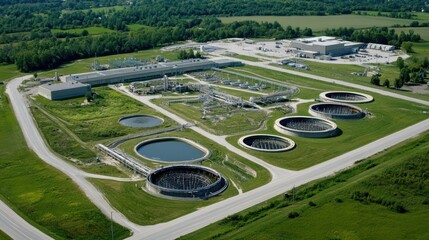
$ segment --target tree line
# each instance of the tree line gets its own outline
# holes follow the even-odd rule
[[[58,39],[54,37],[33,40],[16,44],[9,44],[0,48],[0,63],[15,63],[20,71],[27,72],[44,69],[50,69],[58,67],[62,64],[76,59],[139,51],[169,44],[179,41],[191,39],[198,41],[205,41],[233,37],[241,37],[250,38],[254,37],[281,38],[294,38],[302,36],[305,33],[312,33],[311,29],[307,29],[303,32],[298,28],[287,27],[285,30],[279,23],[260,23],[252,21],[238,22],[227,24],[222,24],[217,18],[207,18],[197,22],[196,25],[189,28],[183,24],[176,27],[145,28],[135,32],[123,32],[107,33],[97,36],[89,36],[73,38]]]

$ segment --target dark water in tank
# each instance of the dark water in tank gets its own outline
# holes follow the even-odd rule
[[[119,121],[119,123],[125,126],[140,128],[147,128],[156,126],[162,124],[163,121],[160,119],[155,117],[142,115],[140,116],[133,116],[124,118]]]
[[[185,142],[179,140],[171,139],[163,140],[152,142],[142,145],[137,148],[137,152],[144,157],[152,159],[159,161],[168,162],[176,162],[191,161],[205,156],[205,152]]]

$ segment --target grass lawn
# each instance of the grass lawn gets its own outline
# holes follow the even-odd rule
[[[0,64],[0,81],[3,81],[8,80],[15,77],[18,77],[25,74],[20,72],[17,70],[16,65],[12,64]]]
[[[219,135],[226,135],[249,131],[258,129],[262,125],[266,118],[265,112],[261,111],[252,111],[240,109],[233,107],[228,108],[225,106],[207,110],[207,117],[203,120],[203,113],[201,109],[202,103],[170,103],[168,106],[163,104],[172,99],[167,100],[163,99],[155,100],[153,102],[178,115],[191,122],[195,123],[199,126],[212,133]]]
[[[68,130],[60,126],[37,108],[32,107],[32,113],[42,134],[43,134],[45,140],[52,150],[66,159],[72,160],[75,166],[85,171],[92,173],[112,176],[121,177],[127,177],[127,175],[112,166],[97,162],[96,161],[96,155],[94,147],[90,144],[82,144],[76,140],[67,132]]]
[[[424,173],[429,167],[429,134],[409,141],[368,159],[351,169],[346,170],[334,176],[307,184],[294,190],[295,201],[279,196],[259,205],[241,212],[181,238],[184,239],[314,239],[429,239],[429,234],[427,230],[427,219],[429,215],[429,190],[428,175]]]
[[[255,62],[260,62],[262,61],[258,59],[258,58],[250,56],[245,55],[233,54],[232,55],[228,55],[226,56],[236,58],[238,59],[250,61]]]
[[[285,168],[292,169],[302,169],[324,161],[356,148],[413,124],[428,118],[429,107],[424,106],[372,93],[362,92],[364,91],[357,91],[372,95],[376,100],[371,103],[359,105],[360,108],[366,109],[374,115],[372,117],[354,121],[336,120],[335,121],[343,134],[332,138],[316,139],[297,137],[289,137],[296,142],[297,147],[291,151],[278,153],[265,153],[244,149],[242,149],[274,165]],[[303,86],[312,86],[312,89],[301,88],[300,93],[295,98],[312,99],[318,98],[320,92],[331,90],[347,90],[356,91],[356,90],[335,85],[316,81],[299,77],[290,76],[282,73],[253,67],[244,67],[243,69],[256,72],[258,74],[264,74],[268,77],[278,79],[287,83],[291,82],[298,83]],[[266,133],[279,134],[272,128],[276,119],[285,115],[279,111],[274,111],[269,117],[267,125],[268,130],[258,131],[258,133]],[[298,111],[295,115],[308,115],[308,107],[311,103],[298,105]],[[237,140],[242,136],[234,136],[227,139],[232,144],[238,147]]]
[[[90,36],[91,35],[97,35],[105,33],[113,33],[117,31],[102,27],[88,27],[86,28],[80,28],[63,30],[61,29],[52,29],[52,33],[63,32],[78,34],[80,34],[83,32],[81,31],[87,30]]]
[[[7,235],[7,234],[2,231],[0,231],[0,240],[12,240],[12,238]]]
[[[93,205],[70,179],[57,170],[43,162],[32,152],[28,148],[7,99],[4,94],[3,85],[0,89],[1,100],[0,109],[0,157],[0,198],[29,222],[56,239],[110,239],[111,235],[110,228],[110,221]],[[114,230],[117,240],[129,236],[129,231],[114,223]]]
[[[159,135],[157,137],[171,136],[188,138],[202,145],[211,151],[211,155],[209,159],[204,161],[203,165],[214,168],[227,178],[230,184],[227,191],[218,196],[208,200],[196,201],[171,200],[155,197],[143,191],[140,187],[145,185],[144,181],[136,183],[116,182],[100,180],[92,180],[105,194],[108,200],[129,219],[136,223],[147,225],[168,221],[194,211],[202,207],[225,199],[237,194],[236,188],[231,183],[231,179],[240,188],[245,192],[265,184],[270,181],[270,175],[268,171],[258,165],[251,162],[227,150],[221,146],[204,137],[201,136],[190,130],[183,131]],[[128,141],[120,146],[124,151],[138,159],[139,157],[134,151],[135,144],[151,137]],[[253,169],[257,174],[256,178],[246,173],[239,165]],[[155,163],[139,158],[153,169],[165,164]],[[222,162],[227,159],[225,164]],[[237,160],[240,164],[236,164]]]
[[[383,27],[389,27],[396,24],[403,25],[408,25],[415,20],[405,19],[398,19],[385,17],[354,15],[334,15],[332,16],[250,16],[228,17],[222,17],[220,18],[223,23],[230,23],[236,21],[242,21],[251,20],[259,22],[272,22],[277,21],[284,27],[289,25],[293,27],[300,27],[302,30],[306,27],[311,28],[315,32],[319,32],[329,28],[349,27],[360,28],[369,28],[374,26]]]
[[[420,35],[423,40],[428,41],[429,41],[429,27],[407,27],[405,28],[394,28],[395,32],[400,33],[402,30],[405,33],[407,33],[411,30]]]
[[[86,105],[82,105],[84,97],[58,101],[51,101],[39,96],[36,97],[37,104],[45,109],[61,121],[77,136],[84,142],[103,140],[109,138],[123,136],[127,134],[142,132],[147,131],[151,131],[157,128],[170,127],[174,124],[171,120],[164,118],[165,122],[161,125],[153,128],[141,129],[123,126],[117,122],[121,117],[134,114],[147,114],[159,116],[159,114],[151,109],[136,101],[112,90],[107,87],[99,87],[92,90],[99,95],[92,104]]]

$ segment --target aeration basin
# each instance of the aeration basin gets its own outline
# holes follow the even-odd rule
[[[131,116],[127,116],[120,119],[119,118],[119,123],[125,126],[139,128],[148,128],[160,125],[164,122],[164,120],[158,117],[149,115],[133,115]]]
[[[362,103],[368,103],[373,101],[374,99],[373,97],[367,94],[360,93],[356,92],[340,91],[331,91],[327,92],[324,92],[319,95],[320,99],[324,101],[328,101],[346,103],[353,103],[357,104]]]
[[[217,195],[224,191],[228,187],[228,183],[224,177],[218,172],[213,169],[207,167],[196,165],[177,165],[160,168],[150,173],[147,178],[146,187],[149,193],[159,196],[170,198],[193,199],[206,199]]]
[[[274,127],[277,131],[283,134],[302,137],[311,138],[323,138],[330,137],[334,136],[338,134],[338,130],[337,126],[334,122],[321,118],[306,116],[294,116],[290,117],[286,117],[282,118],[276,120]]]
[[[365,113],[359,108],[355,106],[349,104],[337,103],[332,103],[326,102],[328,103],[320,103],[314,104],[309,107],[309,113],[314,116],[317,117],[321,117],[331,119],[360,119],[364,117],[365,117]]]
[[[289,151],[295,147],[295,143],[293,140],[283,137],[274,135],[262,134],[256,134],[252,135],[242,136],[237,142],[243,147],[253,150],[267,152],[278,152]]]

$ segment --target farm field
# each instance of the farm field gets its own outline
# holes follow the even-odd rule
[[[398,33],[402,31],[406,33],[407,33],[411,30],[420,35],[423,40],[428,41],[429,41],[429,27],[406,27],[404,28],[392,28],[396,31],[394,32],[398,32]]]
[[[54,33],[63,32],[76,34],[80,34],[83,32],[81,31],[87,30],[89,35],[97,35],[105,33],[113,33],[117,31],[109,29],[108,28],[100,27],[88,27],[86,28],[80,28],[63,30],[61,29],[52,29],[53,34]]]
[[[277,21],[284,27],[289,25],[293,27],[300,27],[302,30],[306,27],[311,28],[315,32],[319,32],[329,28],[349,27],[360,28],[369,28],[374,26],[383,27],[390,27],[396,24],[408,26],[413,20],[407,19],[399,19],[384,17],[353,15],[335,15],[333,16],[250,16],[228,17],[220,17],[221,21],[225,23],[229,23],[237,21],[253,20],[259,22],[272,22]]]
[[[28,148],[12,110],[4,93],[4,87],[0,86],[1,103],[0,108],[0,139],[0,160],[0,199],[10,206],[26,220],[54,238],[59,239],[106,239],[111,237],[110,227],[112,223],[93,205],[70,179],[57,170],[43,162]],[[117,224],[113,224],[116,238],[121,239],[130,235],[129,231]]]
[[[427,133],[417,138],[410,140],[363,161],[352,168],[339,173],[334,176],[306,184],[288,192],[289,197],[279,196],[239,213],[228,217],[216,223],[181,238],[179,239],[249,239],[356,239],[428,239],[426,219],[429,213],[428,176],[422,173],[429,167],[427,159],[429,154],[429,134]]]

